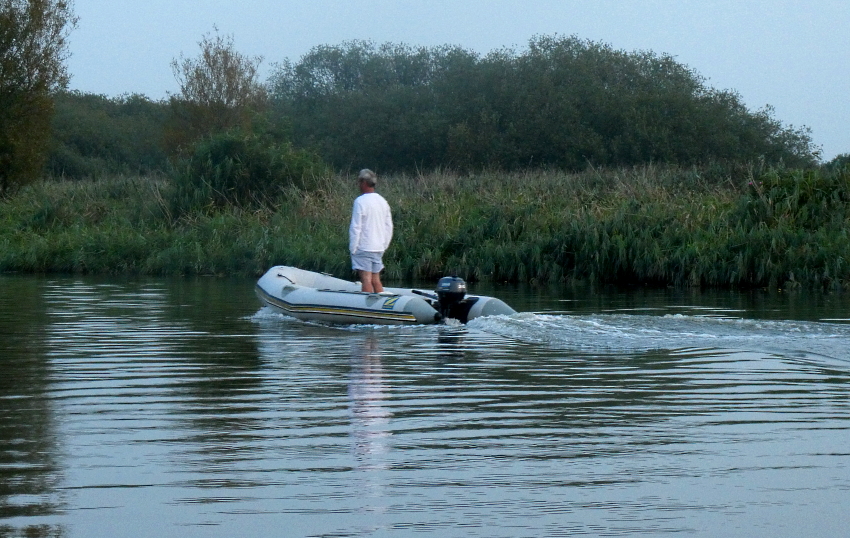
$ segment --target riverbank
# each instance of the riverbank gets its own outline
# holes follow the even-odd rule
[[[392,205],[396,227],[394,241],[385,258],[387,280],[432,279],[453,272],[470,280],[531,282],[574,281],[601,283],[722,287],[813,287],[836,289],[850,286],[850,240],[850,173],[793,170],[732,173],[650,166],[624,170],[593,170],[577,174],[554,172],[456,174],[437,172],[424,175],[382,177],[379,190]],[[171,212],[169,180],[144,177],[121,177],[84,182],[41,182],[0,203],[0,272],[258,275],[273,264],[288,264],[348,278],[347,227],[356,186],[350,177],[320,177],[309,190],[288,189],[271,209],[202,209],[176,218]]]

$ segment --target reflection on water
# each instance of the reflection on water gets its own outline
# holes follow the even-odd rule
[[[363,510],[370,512],[383,512],[387,510],[389,501],[385,482],[385,472],[388,468],[387,454],[390,448],[390,435],[389,426],[391,414],[387,407],[388,389],[385,384],[385,376],[381,361],[378,338],[373,334],[368,334],[361,340],[353,340],[352,360],[348,392],[351,417],[351,431],[350,436],[355,465],[355,487],[365,499]],[[366,529],[358,529],[362,532]],[[367,529],[373,531],[378,529]]]
[[[54,515],[62,508],[62,496],[59,489],[62,479],[61,469],[57,461],[61,448],[56,439],[53,405],[49,397],[51,367],[43,358],[42,336],[40,329],[46,321],[45,305],[38,285],[34,280],[10,279],[4,282],[0,298],[0,364],[4,372],[0,376],[0,537],[13,532],[5,522],[10,519],[29,520],[33,516]],[[28,536],[52,536],[61,534],[60,528],[39,522],[25,523],[20,530]]]
[[[850,325],[828,321],[846,317],[846,304],[833,297],[801,305],[801,299],[682,294],[671,292],[601,295],[564,290],[531,296],[509,289],[492,291],[526,314],[477,320],[468,326],[396,327],[332,327],[303,323],[258,308],[250,282],[203,279],[118,281],[105,279],[2,277],[0,281],[0,355],[6,375],[0,378],[0,536],[389,536],[487,536],[642,535],[759,536],[840,535],[848,525],[850,392]]]

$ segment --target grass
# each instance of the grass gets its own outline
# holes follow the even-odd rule
[[[380,178],[379,190],[392,205],[396,229],[394,240],[385,258],[387,280],[433,279],[452,272],[470,280],[531,282],[584,281],[604,283],[720,287],[794,287],[843,288],[850,286],[848,226],[850,218],[850,172],[740,169],[736,172],[656,166],[619,170],[592,170],[577,174],[549,171],[508,174],[492,172],[460,176],[447,171]],[[350,277],[346,230],[356,186],[351,177],[330,176],[317,179],[310,190],[284,189],[273,207],[251,209],[205,207],[176,218],[170,211],[171,185],[162,178],[120,177],[90,182],[42,182],[0,202],[0,271],[28,272],[259,275],[273,264],[285,264]]]

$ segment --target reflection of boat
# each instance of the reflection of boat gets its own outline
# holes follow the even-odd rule
[[[502,301],[493,297],[466,295],[466,286],[463,280],[457,277],[445,277],[440,280],[435,293],[415,289],[387,288],[381,293],[360,292],[360,284],[340,279],[327,275],[285,266],[274,266],[257,281],[256,290],[258,296],[263,303],[285,314],[304,320],[351,324],[381,324],[392,325],[437,323],[446,318],[456,319],[464,323],[476,317],[513,314],[514,310]]]

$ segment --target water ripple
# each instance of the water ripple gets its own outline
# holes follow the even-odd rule
[[[0,352],[14,357],[15,384],[2,385],[0,396],[0,535],[85,536],[265,535],[281,529],[294,536],[537,536],[730,535],[758,535],[835,534],[845,527],[850,403],[849,326],[816,321],[752,320],[701,314],[649,315],[645,313],[529,314],[476,320],[468,326],[396,327],[336,327],[302,323],[232,299],[239,294],[205,282],[169,287],[162,283],[102,284],[52,279],[42,288],[28,346],[7,340]]]

